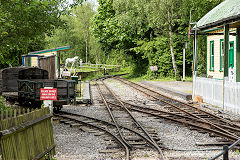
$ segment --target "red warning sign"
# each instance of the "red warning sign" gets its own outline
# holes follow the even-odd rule
[[[42,89],[44,88],[40,89],[40,100],[57,100],[57,89],[56,88],[50,89]]]

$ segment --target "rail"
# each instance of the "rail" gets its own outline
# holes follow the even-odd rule
[[[69,119],[71,120],[85,125],[88,126],[101,130],[105,132],[111,136],[124,148],[126,153],[129,153],[129,149],[127,145],[119,138],[110,131],[109,130],[104,128],[97,125],[91,124],[89,122],[85,122],[75,118],[71,117],[70,117],[67,115],[55,114],[55,116],[58,116],[64,118]],[[59,113],[63,113],[68,114],[75,116],[83,117],[91,120],[102,121],[94,118],[93,118],[77,114],[65,112],[64,111],[60,111]],[[127,154],[126,159],[127,160],[129,160],[129,154]],[[103,121],[101,122],[106,123],[107,123],[109,122]],[[112,124],[108,123],[111,125],[115,126],[115,124]]]
[[[178,112],[183,113],[187,116],[189,116],[192,118],[200,120],[210,127],[204,127],[206,131],[207,130],[216,133],[216,134],[224,137],[229,139],[229,140],[233,142],[239,139],[239,137],[235,134],[234,133],[232,128],[240,128],[238,125],[233,124],[233,123],[222,118],[205,111],[202,110],[193,106],[171,98],[161,94],[157,92],[147,88],[143,86],[130,81],[124,79],[116,78],[118,80],[126,84],[131,86],[137,90],[145,94],[170,106],[177,110]],[[202,117],[199,116],[201,115],[196,115],[189,111],[187,109],[190,109],[195,112],[195,111],[200,112],[205,116],[208,116],[214,118],[215,121],[211,121]],[[219,124],[219,120],[220,121],[228,125],[227,129],[223,129],[222,125]],[[159,97],[163,97],[169,99],[169,101],[162,99]],[[183,106],[188,108],[186,109],[183,109],[183,107],[179,107],[178,105],[182,105]],[[173,101],[178,103],[179,104],[177,105],[171,102],[170,101]],[[142,89],[149,91],[151,93],[148,93],[143,90]],[[230,127],[230,125],[233,126],[235,127]],[[157,94],[157,96],[152,94]],[[141,89],[138,88],[143,88]]]
[[[112,97],[114,99],[120,104],[121,108],[122,109],[127,113],[138,127],[137,128],[141,130],[144,134],[143,135],[141,134],[136,134],[141,137],[142,137],[143,141],[144,140],[155,148],[159,154],[160,157],[159,158],[161,157],[162,160],[164,159],[164,154],[163,156],[162,150],[161,150],[156,142],[149,133],[145,130],[141,124],[137,122],[137,121],[130,112],[125,106],[119,98],[115,95],[113,91],[108,88],[108,87],[103,81],[103,79],[100,79],[100,80],[103,84],[104,88],[105,87]],[[103,96],[98,83],[96,83],[97,85],[98,90],[100,94],[101,97],[102,95],[104,99],[104,96]],[[110,102],[106,101],[106,99],[102,101],[108,105],[111,104]],[[110,108],[110,113],[112,110],[112,108]],[[136,131],[139,132],[139,131],[140,130]],[[124,137],[123,139],[125,140]]]
[[[127,147],[126,152],[126,159],[128,160],[130,159],[130,155],[131,145],[127,142],[122,133],[120,129],[119,125],[115,119],[114,115],[113,115],[111,110],[106,100],[105,99],[105,98],[102,93],[98,84],[97,82],[97,88],[100,94],[100,96],[102,100],[107,108],[107,110],[111,118],[115,125],[115,127],[116,127],[120,137],[122,141],[126,146]]]
[[[221,156],[223,156],[223,160],[229,160],[228,155],[228,151],[230,150],[238,144],[240,143],[240,139],[238,140],[231,145],[229,147],[225,145],[224,147],[223,145],[223,151],[214,157],[209,160],[214,160],[220,157]]]
[[[161,159],[164,160],[163,152],[162,151],[159,147],[158,145],[155,141],[151,136],[140,123],[136,120],[132,114],[127,108],[124,104],[115,94],[102,80],[104,86],[105,86],[111,95],[119,102],[121,107],[128,113],[133,120],[144,133],[149,139],[150,140],[152,141],[152,144],[157,150],[161,156]]]

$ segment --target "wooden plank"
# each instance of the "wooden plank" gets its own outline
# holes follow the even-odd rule
[[[50,118],[46,118],[49,114],[49,108],[45,108],[40,110],[36,110],[32,112],[28,109],[24,115],[18,116],[16,118],[17,111],[8,112],[8,117],[12,114],[12,118],[5,119],[0,122],[0,128],[1,132],[8,133],[8,134],[1,138],[1,142],[2,152],[3,159],[32,159],[37,156],[41,154],[45,154],[48,150],[49,146],[54,145],[53,130]],[[27,126],[31,123],[28,122],[35,122],[43,118],[43,120],[31,126]],[[15,126],[16,131],[12,132],[4,132],[7,131],[14,131],[10,129],[14,128]],[[55,153],[54,147],[51,151],[52,154],[56,154]],[[16,128],[21,128],[20,130]],[[18,112],[19,114],[19,109]]]
[[[48,114],[48,115],[43,116],[34,120],[29,121],[17,126],[9,128],[10,129],[6,129],[2,131],[0,131],[0,136],[1,138],[5,138],[5,136],[7,136],[17,133],[15,132],[19,132],[33,125],[42,121],[46,119],[48,119],[52,117],[52,114]]]
[[[53,56],[50,56],[52,57],[48,57],[40,58],[40,68],[47,70],[49,74],[49,79],[55,79],[56,77],[55,78],[56,73],[55,68],[55,58],[57,57]]]
[[[48,153],[53,150],[56,146],[55,144],[49,147],[42,153],[38,155],[34,158],[32,159],[35,160],[39,160],[40,159]]]

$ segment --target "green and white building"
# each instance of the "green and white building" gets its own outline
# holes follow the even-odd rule
[[[66,51],[70,50],[70,46],[63,46],[61,47],[60,47],[49,49],[32,52],[30,52],[26,55],[23,55],[22,58],[22,66],[35,67],[36,67],[47,70],[49,73],[49,75],[50,79],[54,79],[59,78],[59,76],[58,72],[60,71],[61,58],[61,53]]]
[[[202,35],[206,36],[206,75],[201,77],[197,77],[196,71],[194,71],[193,84],[193,95],[194,97],[198,95],[202,97],[204,101],[210,104],[219,106],[226,110],[235,112],[236,113],[240,113],[240,0],[226,0],[220,4],[213,9],[198,21],[192,31],[194,34],[194,40],[195,46],[197,46],[197,36]],[[194,57],[196,57],[197,47],[194,48]],[[197,60],[195,59],[193,64],[197,64]]]

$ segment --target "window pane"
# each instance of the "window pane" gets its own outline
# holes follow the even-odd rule
[[[224,52],[224,44],[222,40],[221,43],[221,63],[220,66],[222,71],[223,69],[223,65],[224,61],[223,57],[224,53],[223,50]]]
[[[210,69],[213,70],[214,68],[214,42],[210,42],[210,59],[211,57],[210,62]]]

